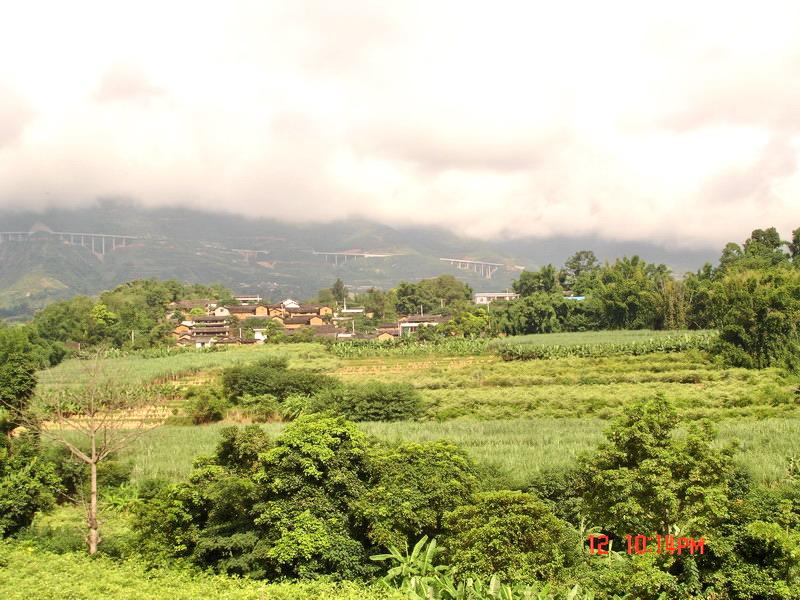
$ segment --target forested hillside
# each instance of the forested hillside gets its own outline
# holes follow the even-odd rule
[[[637,254],[646,259],[665,263],[677,272],[693,270],[715,255],[714,251],[671,251],[648,244],[610,244],[601,240],[560,238],[487,241],[463,238],[441,229],[423,228],[400,229],[356,219],[305,225],[174,208],[149,210],[117,202],[105,202],[88,208],[51,210],[44,213],[12,212],[0,213],[0,230],[27,232],[38,224],[55,231],[132,235],[140,238],[125,247],[98,256],[87,249],[41,235],[33,242],[0,242],[0,317],[26,317],[50,301],[80,294],[94,295],[127,281],[144,278],[175,279],[190,283],[220,283],[236,292],[257,293],[272,301],[282,297],[309,297],[341,276],[352,289],[375,287],[387,289],[404,280],[408,282],[449,272],[479,291],[505,290],[520,273],[516,266],[532,267],[565,260],[577,247],[595,248],[599,259],[612,259],[625,254]],[[502,263],[491,280],[440,261],[441,256]],[[385,253],[393,256],[352,260],[333,266],[313,251]],[[259,250],[258,255],[241,250]]]

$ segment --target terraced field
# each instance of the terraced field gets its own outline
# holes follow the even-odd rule
[[[435,353],[337,358],[317,344],[233,348],[216,353],[185,353],[163,357],[130,356],[107,359],[107,366],[121,382],[143,384],[155,381],[178,390],[188,384],[213,383],[222,368],[274,355],[288,356],[292,367],[312,368],[350,382],[369,380],[407,382],[421,391],[427,408],[421,422],[363,423],[364,430],[381,438],[424,440],[448,437],[463,445],[480,463],[510,485],[521,487],[540,471],[569,465],[579,453],[592,450],[601,440],[606,422],[631,400],[660,394],[674,401],[684,419],[707,417],[718,421],[722,440],[741,442],[740,462],[760,481],[772,485],[786,479],[789,460],[800,455],[800,379],[779,369],[753,370],[722,368],[700,351],[623,356],[515,361],[504,361],[497,355],[449,356]],[[134,462],[134,480],[158,477],[174,480],[186,476],[196,455],[212,451],[221,424],[199,427],[166,426],[149,434],[126,452],[126,459]],[[80,381],[82,361],[72,360],[39,375],[45,392]],[[264,426],[276,434],[281,424]],[[553,335],[552,342],[563,343],[563,335]]]

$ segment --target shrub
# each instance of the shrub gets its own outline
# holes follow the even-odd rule
[[[237,403],[243,395],[259,396],[269,394],[274,396],[280,401],[293,394],[311,395],[323,388],[333,386],[338,383],[335,379],[309,370],[299,369],[287,369],[285,359],[277,361],[263,361],[256,365],[231,367],[223,371],[222,384],[225,395],[230,401]]]
[[[343,578],[360,577],[367,573],[363,531],[359,526],[351,505],[361,494],[367,479],[366,462],[368,443],[366,436],[353,425],[341,419],[305,416],[288,426],[274,444],[269,444],[257,426],[226,430],[215,455],[197,467],[186,484],[170,486],[144,505],[136,520],[142,546],[149,554],[159,556],[186,556],[200,566],[256,578],[300,577],[304,579],[328,573]]]
[[[424,535],[432,537],[441,533],[444,514],[467,502],[475,490],[477,483],[474,464],[464,451],[448,440],[423,443],[407,443],[375,450],[370,461],[370,469],[373,474],[370,487],[357,502],[358,509],[369,524],[368,534],[372,543],[379,547],[397,546],[401,548]]]
[[[533,496],[522,492],[500,491],[477,494],[473,503],[462,506],[447,514],[444,520],[445,535],[442,539],[448,561],[457,574],[485,578],[496,575],[505,581],[530,582],[554,578],[562,568],[569,565],[577,558],[578,534],[551,512],[547,505]]]
[[[239,405],[244,409],[245,413],[253,422],[260,423],[276,420],[281,417],[281,407],[276,397],[270,394],[265,394],[257,396],[253,396],[246,394],[239,399]]]
[[[409,384],[397,383],[369,382],[325,390],[309,405],[309,410],[331,410],[353,421],[396,421],[418,418],[422,412],[423,403],[421,394]]]
[[[31,434],[27,434],[11,441],[4,436],[0,438],[0,537],[10,535],[29,525],[38,511],[48,509],[54,504],[57,494],[60,490],[59,479],[52,464],[47,461],[40,455],[38,442]]]
[[[186,409],[194,424],[196,425],[214,422],[222,420],[229,405],[227,401],[219,395],[213,390],[207,388],[201,389],[193,388],[188,391],[186,395],[187,400]]]
[[[139,509],[135,526],[144,553],[157,558],[186,557],[198,566],[255,578],[310,578],[328,574],[337,578],[360,578],[373,574],[376,568],[367,557],[389,540],[403,543],[419,533],[440,532],[445,512],[467,500],[476,484],[472,465],[463,452],[447,442],[378,447],[352,423],[336,417],[305,414],[287,426],[273,444],[259,426],[224,429],[214,456],[197,462],[188,482],[161,489]]]

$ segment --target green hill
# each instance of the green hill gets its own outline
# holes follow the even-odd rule
[[[29,232],[33,227],[40,232],[23,241],[0,242],[0,317],[21,318],[51,301],[77,294],[94,294],[136,278],[172,278],[193,283],[221,283],[241,293],[258,293],[272,301],[286,296],[309,297],[341,277],[350,288],[390,287],[403,280],[416,280],[450,272],[479,291],[505,290],[520,272],[513,265],[535,266],[552,261],[560,262],[577,249],[589,247],[590,240],[572,241],[564,239],[508,241],[496,242],[463,238],[442,229],[428,228],[397,229],[368,221],[350,219],[324,224],[290,224],[268,219],[257,219],[178,208],[147,209],[120,202],[104,202],[80,209],[54,209],[43,213],[21,212],[0,214],[0,230]],[[69,244],[45,232],[47,228],[54,231],[97,233],[137,236],[131,244],[99,255],[87,248]],[[442,257],[478,260],[503,264],[489,281],[473,271],[462,270],[438,260]],[[666,262],[677,269],[700,266],[705,258],[702,254],[670,254],[662,249],[641,245],[642,255],[666,253]],[[380,258],[351,258],[337,265],[314,252],[357,252],[392,255]]]

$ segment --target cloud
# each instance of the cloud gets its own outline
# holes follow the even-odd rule
[[[102,75],[93,96],[96,101],[101,102],[123,101],[145,99],[161,95],[162,91],[148,80],[147,76],[143,70],[133,65],[125,64],[114,64]]]
[[[9,146],[20,139],[26,127],[34,119],[34,112],[28,104],[12,89],[5,86],[0,83],[0,152],[5,146]]]
[[[678,1],[663,7],[621,0],[597,6],[574,0],[554,5],[510,2],[488,5],[412,0],[401,3],[307,0],[288,3],[242,0],[226,3],[141,0],[111,4],[93,0],[68,5],[30,0],[0,23],[0,207],[81,204],[103,196],[133,197],[147,205],[178,204],[300,221],[359,216],[395,224],[431,224],[482,237],[595,233],[606,238],[713,247],[745,236],[754,227],[800,225],[800,112],[800,4],[770,0],[754,6]]]

